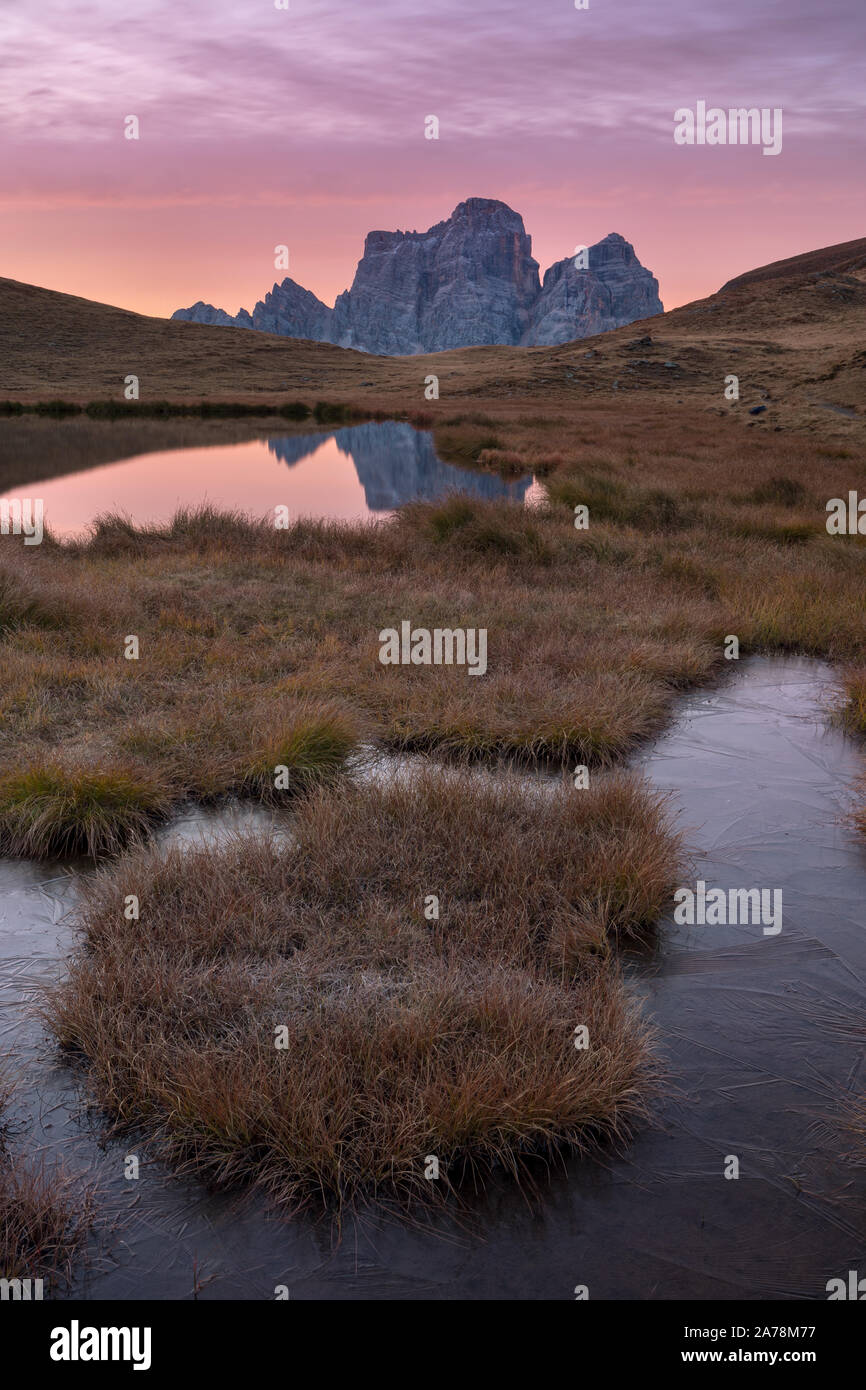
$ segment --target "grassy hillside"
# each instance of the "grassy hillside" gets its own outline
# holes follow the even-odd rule
[[[603,396],[736,414],[759,427],[793,428],[860,439],[866,410],[866,238],[816,251],[743,274],[708,298],[605,335],[550,348],[480,347],[409,358],[378,358],[351,350],[252,332],[157,319],[8,280],[0,280],[2,397],[30,401],[55,397],[81,402],[101,398],[121,399],[127,373],[139,375],[143,400],[277,400],[293,396],[347,400],[376,409],[399,404],[440,413],[465,396],[578,406],[589,397]],[[739,376],[742,401],[734,407],[723,398],[725,376]],[[424,379],[432,372],[440,378],[440,402],[424,401]],[[761,403],[768,407],[760,417],[749,417],[747,410]]]

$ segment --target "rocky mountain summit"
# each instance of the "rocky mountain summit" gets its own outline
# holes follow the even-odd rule
[[[235,316],[230,315],[227,311],[198,300],[196,304],[187,309],[179,310],[172,315],[173,319],[184,320],[208,325],[225,326],[254,327],[251,315],[245,310],[241,308]]]
[[[460,204],[450,218],[423,232],[374,232],[368,235],[352,288],[338,298],[335,308],[336,343],[385,354],[408,354],[469,346],[520,342],[529,325],[530,311],[540,291],[538,265],[531,255],[531,242],[520,216],[502,202],[472,198]]]
[[[593,336],[663,312],[656,279],[640,263],[631,244],[616,232],[589,248],[589,269],[580,270],[575,267],[575,257],[570,257],[556,263],[546,271],[540,293],[532,308],[529,330],[520,341],[532,345],[555,345],[581,337]]]
[[[451,217],[423,232],[369,232],[351,289],[339,295],[333,310],[288,277],[257,304],[251,314],[241,309],[236,316],[201,302],[173,313],[172,318],[200,323],[244,327],[287,336],[321,341],[383,355],[409,355],[477,345],[554,345],[599,333],[663,311],[656,279],[639,261],[631,244],[615,232],[588,249],[588,268],[578,269],[572,256],[548,268],[542,285],[522,218],[502,201],[473,197],[458,205]]]

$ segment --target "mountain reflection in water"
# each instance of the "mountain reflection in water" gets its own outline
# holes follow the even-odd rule
[[[455,491],[478,498],[523,501],[532,482],[530,475],[516,481],[506,481],[493,474],[474,472],[445,463],[436,456],[432,433],[417,431],[409,424],[394,422],[364,424],[310,436],[288,436],[268,439],[268,449],[291,468],[329,439],[333,439],[341,453],[351,458],[364,491],[367,507],[374,512],[388,511],[415,500],[434,500]]]
[[[413,500],[436,500],[454,492],[480,499],[510,499],[518,505],[536,500],[532,476],[506,481],[495,474],[456,467],[437,458],[432,434],[398,422],[371,423],[333,430],[240,438],[235,424],[222,437],[210,427],[199,434],[189,425],[126,425],[119,435],[112,425],[74,422],[58,425],[52,457],[61,463],[49,472],[41,454],[32,459],[3,456],[3,438],[0,430],[0,470],[8,478],[0,499],[41,498],[46,526],[58,537],[81,535],[98,515],[118,511],[136,524],[166,524],[180,507],[194,509],[204,504],[257,517],[273,517],[276,506],[287,506],[290,516],[355,521],[380,517]]]

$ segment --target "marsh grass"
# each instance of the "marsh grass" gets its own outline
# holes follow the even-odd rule
[[[840,717],[844,727],[853,734],[866,736],[866,666],[850,668],[843,672],[842,682],[845,695],[845,703],[841,711]]]
[[[493,433],[515,457],[548,461],[546,504],[530,507],[456,496],[406,507],[388,523],[360,525],[300,520],[282,532],[264,520],[204,507],[181,510],[168,524],[141,527],[118,515],[102,516],[83,540],[25,549],[15,537],[2,537],[5,619],[0,639],[0,754],[8,771],[20,770],[37,758],[76,760],[84,749],[99,769],[137,758],[176,794],[201,798],[264,790],[276,729],[298,703],[310,711],[338,709],[379,746],[474,762],[510,758],[527,765],[611,764],[663,727],[678,691],[711,679],[723,668],[724,636],[737,633],[741,652],[800,652],[860,667],[866,645],[861,539],[826,535],[822,499],[857,485],[856,459],[823,457],[810,440],[736,435],[712,422],[634,418],[624,404],[616,419],[591,406],[580,416],[433,414],[473,452]],[[488,673],[474,681],[459,667],[384,667],[378,660],[378,633],[408,617],[418,626],[488,629]],[[140,634],[142,660],[121,660],[123,634]],[[590,503],[590,530],[574,529],[573,504]],[[68,430],[98,427],[74,420]]]
[[[807,488],[798,480],[783,475],[772,477],[755,487],[745,499],[755,504],[765,504],[769,503],[787,507],[802,505],[808,498]]]
[[[72,617],[69,604],[60,593],[44,588],[24,575],[16,573],[10,568],[0,568],[0,637],[8,631],[26,626],[49,628],[59,628],[69,624]]]
[[[346,770],[347,761],[359,744],[358,724],[342,711],[322,708],[311,712],[300,707],[278,725],[271,723],[258,734],[262,750],[256,753],[242,774],[238,789],[261,800],[280,801],[285,798],[275,787],[276,768],[283,770],[289,793],[305,792],[333,780]]]
[[[502,451],[503,445],[501,437],[491,426],[486,417],[457,417],[434,428],[434,443],[438,456],[445,461],[463,467],[479,466],[482,454]]]
[[[614,941],[651,934],[677,875],[679,848],[658,799],[634,780],[614,778],[590,792],[557,786],[533,793],[515,779],[491,782],[425,769],[384,786],[321,788],[300,804],[291,840],[242,835],[221,846],[136,851],[84,886],[83,945],[67,979],[46,998],[45,1016],[61,1043],[87,1057],[98,1098],[120,1122],[134,1124],[179,1166],[218,1183],[259,1182],[283,1207],[442,1197],[473,1172],[478,1178],[497,1165],[517,1175],[526,1156],[623,1137],[643,1115],[656,1074],[648,1031],[610,956]],[[132,891],[148,906],[140,931],[123,922],[122,899]],[[441,1182],[424,1181],[426,1155],[440,1158]],[[589,1028],[589,1050],[573,1046],[578,1022]],[[424,917],[425,896],[439,895],[439,918]],[[274,1047],[277,1027],[286,1027],[287,1048]]]
[[[566,476],[549,478],[546,487],[551,501],[561,503],[573,511],[575,505],[582,504],[589,508],[590,526],[593,521],[612,522],[650,531],[667,531],[687,525],[691,517],[684,504],[663,487],[650,488],[628,487],[615,478],[595,473],[588,473],[579,478]]]
[[[50,1168],[43,1162],[16,1160],[5,1151],[0,1153],[0,1279],[42,1278],[48,1281],[48,1297],[55,1282],[69,1282],[73,1259],[80,1253],[93,1219],[93,1192],[58,1166]]]
[[[98,771],[67,766],[57,761],[45,761],[0,776],[0,852],[7,855],[40,859],[48,857],[113,854],[147,832],[154,822],[165,817],[170,804],[166,788],[149,776],[119,766]]]
[[[164,400],[146,401],[109,400],[91,400],[83,409],[88,418],[100,420],[145,419],[162,419],[184,417],[195,417],[203,419],[242,418],[277,416],[295,420],[304,420],[314,413],[309,405],[299,401],[281,403],[272,401],[254,403],[222,401],[184,402],[172,402]],[[341,405],[340,410],[350,413],[347,407]]]
[[[41,1278],[51,1280],[68,1280],[73,1257],[80,1251],[92,1222],[93,1192],[89,1186],[73,1181],[61,1166],[47,1167],[44,1160],[22,1159],[12,1154],[6,1145],[2,1114],[17,1088],[10,1057],[0,1058],[0,1279]]]
[[[731,524],[733,533],[746,539],[766,540],[771,543],[781,545],[802,545],[814,538],[820,538],[825,529],[821,521],[812,518],[800,520],[784,519],[771,516],[765,518],[745,519]]]
[[[440,503],[408,503],[401,508],[396,521],[397,526],[406,536],[423,538],[437,545],[450,546],[461,556],[477,556],[492,562],[514,558],[544,564],[549,562],[551,553],[533,513],[506,502],[492,504],[453,494]]]
[[[123,753],[156,771],[178,800],[190,799],[203,803],[234,795],[279,803],[332,780],[346,770],[350,757],[358,752],[365,728],[363,721],[335,701],[294,699],[274,693],[269,700],[250,701],[228,691],[224,696],[167,714],[152,713],[131,725],[118,741]],[[278,791],[275,787],[276,768],[286,768],[288,786]]]
[[[118,751],[128,759],[95,767],[77,765],[49,755],[19,770],[0,775],[0,854],[35,858],[112,855],[148,834],[186,799],[205,803],[234,795],[281,805],[341,775],[359,744],[360,723],[332,702],[283,701],[264,707],[240,710],[234,720],[228,711],[189,712],[188,720],[151,720],[127,729],[118,739]]]
[[[629,785],[593,773],[593,793],[533,794],[528,777],[495,793],[461,764],[509,762],[562,769],[609,766],[663,726],[678,692],[721,671],[725,634],[738,633],[741,652],[805,652],[862,669],[865,631],[860,540],[826,536],[820,499],[857,486],[856,460],[825,458],[795,439],[734,437],[714,423],[622,414],[445,421],[465,459],[496,450],[546,462],[547,503],[532,510],[462,497],[411,505],[380,526],[300,521],[280,533],[264,521],[200,508],[155,528],[103,517],[87,539],[17,557],[23,582],[67,597],[69,620],[58,629],[17,622],[0,638],[0,745],[7,769],[92,749],[100,766],[144,765],[172,795],[220,796],[233,787],[268,796],[275,765],[296,763],[306,796],[293,799],[292,837],[157,854],[139,847],[94,880],[84,911],[85,945],[46,1008],[59,1039],[88,1057],[97,1094],[119,1121],[137,1124],[178,1163],[217,1181],[256,1180],[285,1205],[342,1204],[364,1194],[435,1195],[423,1178],[423,1156],[438,1153],[448,1184],[499,1165],[516,1172],[527,1154],[624,1134],[640,1118],[655,1075],[649,1038],[617,971],[617,944],[650,938],[670,890],[677,856],[660,807]],[[487,628],[488,674],[474,681],[459,667],[384,667],[378,660],[378,633],[407,617],[418,626]],[[436,756],[439,780],[378,789],[345,785],[351,733],[382,748]],[[149,903],[146,923],[130,931],[119,905],[130,891]],[[584,1019],[600,1045],[581,1058],[570,1037]],[[121,661],[122,634],[140,633],[142,661]],[[575,530],[572,508],[589,490],[590,530]],[[438,921],[422,914],[427,893],[441,897]],[[285,1024],[289,1049],[274,1049],[272,1028]]]
[[[482,448],[477,457],[477,464],[484,469],[489,469],[504,477],[518,477],[532,471],[532,464],[522,455],[514,451],[498,448]]]

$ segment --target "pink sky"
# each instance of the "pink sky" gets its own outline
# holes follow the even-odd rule
[[[230,310],[249,308],[286,272],[274,270],[274,245],[289,244],[291,276],[329,303],[350,284],[369,229],[425,229],[469,196],[500,197],[522,214],[541,268],[614,230],[624,234],[658,279],[667,308],[711,292],[733,275],[756,265],[866,234],[863,0],[826,0],[819,9],[804,0],[590,0],[590,10],[576,11],[571,0],[342,0],[291,0],[288,13],[269,0],[154,0],[127,7],[108,0],[4,0],[0,12],[0,274],[158,315],[203,299]],[[783,108],[783,153],[771,159],[755,147],[679,147],[673,142],[673,112],[701,99],[712,105]],[[123,121],[131,113],[141,118],[141,140],[124,140]],[[424,117],[440,119],[440,140],[424,140]]]

